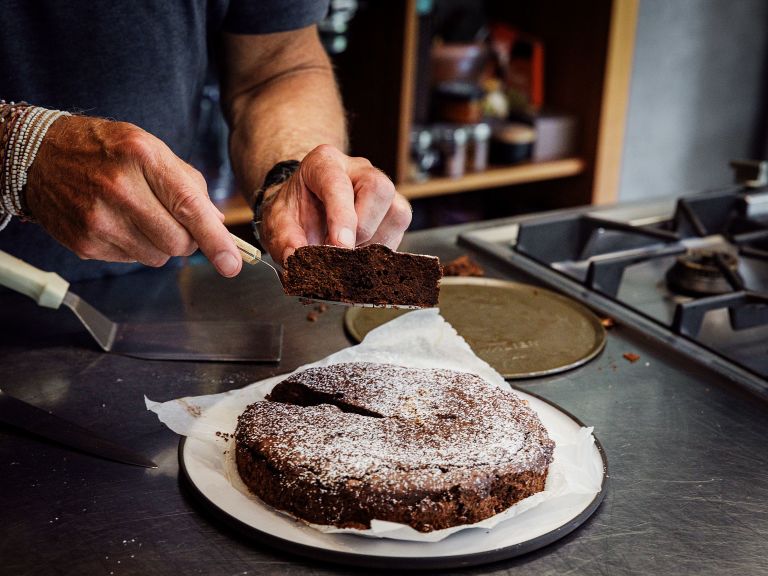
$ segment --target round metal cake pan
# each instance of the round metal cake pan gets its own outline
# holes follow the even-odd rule
[[[575,301],[552,291],[532,285],[489,278],[446,277],[441,280],[439,309],[441,314],[468,343],[475,353],[493,367],[507,380],[551,375],[578,367],[596,357],[605,346],[606,335],[605,330],[597,316],[586,307]],[[345,327],[353,339],[361,341],[369,331],[409,311],[391,309],[351,307],[345,313]]]

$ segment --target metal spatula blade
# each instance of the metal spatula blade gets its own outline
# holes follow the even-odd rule
[[[321,304],[359,308],[385,308],[392,309],[415,310],[423,309],[423,307],[411,305],[397,304],[354,303],[350,302],[337,301],[314,298],[309,298],[301,296],[291,296],[299,302],[306,305]]]
[[[63,304],[72,310],[103,350],[133,357],[158,360],[235,361],[279,361],[281,357],[282,324],[250,322],[205,321],[121,323],[112,322],[91,305],[70,291],[64,296]]]
[[[91,305],[69,290],[69,283],[56,274],[42,271],[0,250],[0,283],[34,299],[39,305],[56,309],[63,304],[73,311],[84,326],[104,351],[145,359],[200,361],[261,361],[278,362],[281,357],[283,325],[269,323],[222,321],[117,323],[112,321]]]
[[[193,322],[134,323],[119,325],[116,339],[112,351],[121,354],[140,358],[160,360],[184,360],[230,362],[277,362],[281,359],[283,328],[281,324],[249,322],[199,321]]]

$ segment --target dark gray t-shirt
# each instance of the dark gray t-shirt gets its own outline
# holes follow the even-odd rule
[[[32,104],[134,123],[163,140],[180,157],[187,159],[191,153],[201,94],[211,52],[223,32],[242,34],[263,34],[302,28],[322,18],[327,10],[328,0],[133,0],[126,2],[111,0],[0,0],[0,97],[10,101],[26,100]],[[71,281],[125,272],[137,266],[83,261],[50,237],[38,225],[20,222],[14,218],[5,230],[0,231],[0,248],[44,269],[55,271]]]

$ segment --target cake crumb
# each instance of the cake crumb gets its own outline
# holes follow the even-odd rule
[[[313,310],[308,313],[306,319],[310,322],[316,322],[319,316],[318,312],[314,310]]]
[[[467,255],[463,255],[449,262],[443,266],[443,272],[444,276],[484,276],[485,272],[484,269]]]
[[[615,325],[615,321],[613,318],[609,317],[605,317],[600,319],[600,322],[602,326],[606,329],[610,329],[614,327]]]
[[[328,307],[328,305],[324,303],[319,303],[315,308],[316,311],[321,314],[327,311]]]
[[[186,411],[193,417],[197,418],[201,416],[202,410],[199,406],[192,404],[187,403],[184,399],[180,400]]]
[[[640,359],[640,355],[634,353],[628,352],[623,354],[623,357],[631,363],[635,363],[636,362]]]

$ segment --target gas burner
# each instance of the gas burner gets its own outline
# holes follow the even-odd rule
[[[674,292],[687,295],[698,296],[723,294],[734,291],[734,287],[721,269],[725,266],[732,276],[737,274],[738,258],[732,253],[727,251],[703,249],[688,250],[685,254],[678,256],[675,263],[667,272],[666,279],[668,287]]]
[[[588,207],[540,215],[518,217],[493,225],[460,234],[460,242],[518,271],[522,271],[628,326],[635,327],[664,346],[672,346],[678,351],[768,398],[768,354],[764,353],[768,335],[768,189],[764,179],[754,178],[760,189],[738,186],[645,204],[611,208]]]

